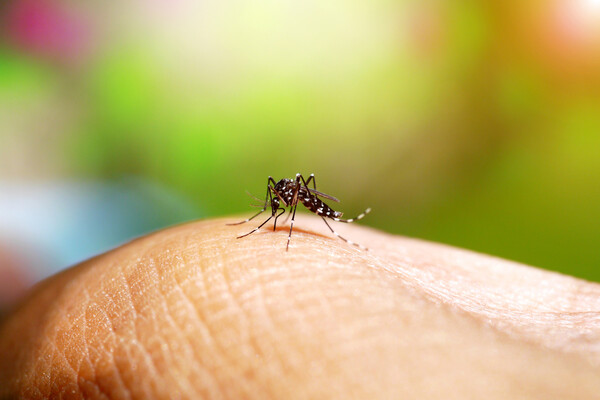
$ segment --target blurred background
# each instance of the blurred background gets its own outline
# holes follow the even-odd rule
[[[268,175],[279,178],[315,173],[321,190],[342,199],[340,210],[351,216],[370,205],[374,211],[361,223],[390,232],[442,242],[589,279],[600,280],[600,0],[490,1],[477,0],[259,1],[126,0],[111,3],[62,0],[15,0],[0,2],[0,304],[7,304],[36,280],[144,233],[182,221],[254,211],[244,190],[263,197]]]

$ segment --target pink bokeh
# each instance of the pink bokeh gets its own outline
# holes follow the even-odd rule
[[[21,51],[58,61],[73,61],[82,57],[89,42],[89,30],[82,15],[78,15],[71,7],[52,0],[17,0],[8,7],[5,15],[6,25],[6,31],[9,41]]]

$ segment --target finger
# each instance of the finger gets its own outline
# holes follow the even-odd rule
[[[488,398],[593,398],[599,393],[598,342],[598,285],[445,246],[392,236],[355,226],[341,226],[339,232],[372,249],[366,253],[330,235],[320,219],[299,216],[289,252],[285,252],[288,229],[261,232],[238,240],[242,227],[224,226],[233,220],[213,220],[179,226],[147,236],[69,270],[41,284],[0,328],[0,397],[42,398],[69,394],[86,397],[136,398],[180,396],[186,398]]]

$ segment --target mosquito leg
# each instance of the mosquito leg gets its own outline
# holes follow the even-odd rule
[[[274,182],[273,178],[270,175],[268,179],[267,190],[265,200],[263,205],[261,211],[260,211],[251,217],[247,219],[240,222],[235,223],[231,223],[225,224],[230,226],[235,225],[239,225],[248,222],[256,217],[266,210],[268,204],[268,199],[270,198],[271,194],[270,184],[272,180]]]
[[[367,208],[365,211],[356,217],[349,219],[344,219],[332,217],[329,217],[335,221],[347,223],[350,223],[361,219],[367,214],[371,211],[371,208]]]
[[[345,238],[340,235],[335,231],[333,229],[329,224],[325,218],[326,217],[322,217],[323,220],[332,233],[337,236],[337,237],[350,244],[360,248],[364,250],[368,250],[369,249],[357,243],[351,241]]]
[[[286,251],[288,251],[291,238],[295,217],[296,210],[297,208],[297,203],[294,207],[294,210],[292,216],[290,230],[286,247]]]
[[[316,190],[316,180],[314,174],[311,174],[308,179],[305,180],[303,176],[300,174],[298,174],[296,175],[298,183],[300,178],[305,188],[308,189],[308,186],[311,182],[312,181],[314,189]]]
[[[263,207],[260,211],[251,217],[247,219],[240,222],[225,224],[231,226],[236,225],[240,225],[245,223],[248,222],[256,217],[266,210],[266,207]]]
[[[316,179],[314,175],[315,174],[310,174],[309,178],[305,181],[304,180],[304,179],[301,175],[304,184],[307,188],[311,181],[312,181],[313,185],[313,187],[316,191]]]
[[[286,212],[286,209],[284,208],[282,208],[280,213],[275,217],[273,230],[274,232],[276,230],[276,226],[277,220],[282,214]]]
[[[260,228],[266,224],[269,220],[273,218],[273,215],[271,215],[271,216],[256,228],[248,233],[237,237],[237,239],[245,237],[259,230],[260,230]]]
[[[268,178],[268,184],[271,183],[272,183],[274,187],[276,184],[276,182],[270,175]]]

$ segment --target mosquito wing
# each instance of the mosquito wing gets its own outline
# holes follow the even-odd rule
[[[338,199],[334,197],[321,192],[315,189],[311,189],[309,188],[310,193],[311,193],[317,196],[322,197],[336,202],[340,202],[339,201]]]

